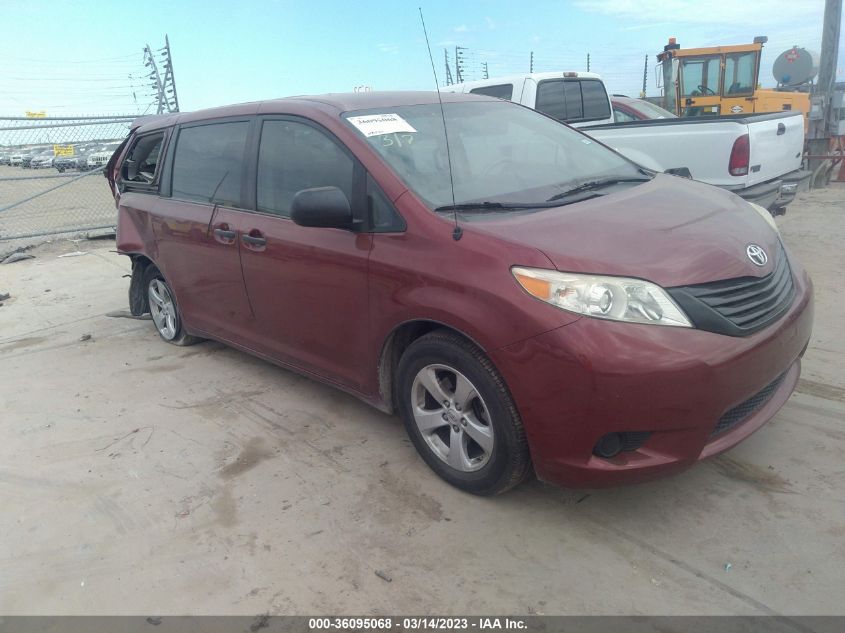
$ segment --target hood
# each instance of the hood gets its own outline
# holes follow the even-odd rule
[[[564,206],[523,215],[502,216],[466,223],[465,228],[475,230],[542,251],[559,271],[633,277],[648,280],[665,287],[688,285],[746,276],[762,277],[773,270],[778,251],[778,235],[759,214],[738,196],[721,189],[686,179],[660,174],[649,182],[614,193]],[[751,262],[746,253],[747,246],[752,243],[761,246],[768,255],[767,265],[760,267]]]

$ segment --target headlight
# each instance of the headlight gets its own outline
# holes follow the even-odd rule
[[[773,228],[776,233],[780,234],[779,229],[772,215],[768,210],[761,206],[754,203],[747,203]]]
[[[521,286],[532,296],[565,310],[583,315],[612,320],[692,328],[691,322],[663,289],[653,283],[631,278],[575,274],[541,269],[514,267],[512,273]]]

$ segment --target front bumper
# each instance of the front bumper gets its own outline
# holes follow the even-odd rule
[[[791,308],[779,321],[748,337],[733,337],[692,329],[630,324],[588,318],[492,352],[491,356],[511,390],[525,428],[538,478],[567,487],[599,487],[641,482],[686,469],[697,461],[731,448],[766,423],[790,397],[800,374],[800,359],[809,341],[813,318],[811,281],[801,267],[793,266],[796,294]],[[727,431],[711,437],[721,416],[761,391],[783,373],[784,378],[762,406]],[[598,439],[611,432],[650,432],[643,446],[607,459],[592,454]]]

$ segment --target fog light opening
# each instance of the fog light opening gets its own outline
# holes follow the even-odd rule
[[[593,449],[593,454],[600,457],[607,459],[614,457],[623,451],[635,451],[642,447],[651,434],[647,431],[628,431],[619,433],[609,433],[600,438]]]
[[[600,457],[607,459],[614,457],[622,450],[623,441],[620,433],[609,433],[600,438],[593,449],[594,454]]]

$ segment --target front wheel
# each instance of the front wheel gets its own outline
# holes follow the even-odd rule
[[[183,326],[181,316],[172,290],[158,269],[151,264],[144,274],[144,283],[147,293],[149,307],[153,322],[161,338],[174,345],[185,346],[197,343],[200,339],[186,333]]]
[[[421,337],[406,350],[401,359],[398,370],[398,406],[408,433],[417,450],[432,470],[449,483],[467,492],[482,495],[500,494],[519,484],[529,474],[531,467],[527,444],[520,417],[503,380],[488,358],[472,343],[446,330],[438,330]]]

